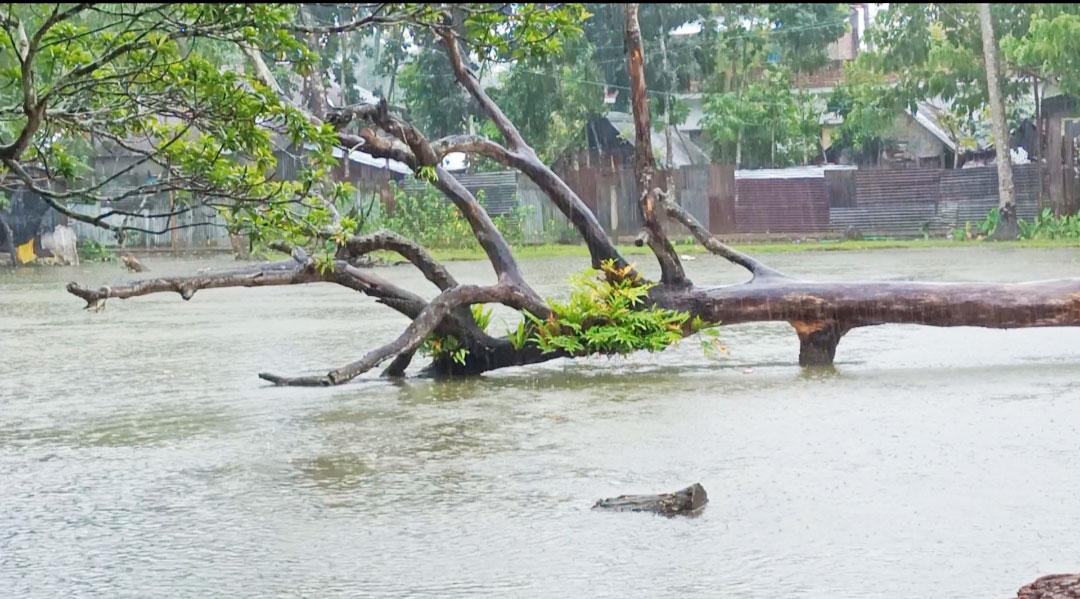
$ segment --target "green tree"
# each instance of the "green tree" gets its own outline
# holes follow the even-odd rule
[[[715,6],[713,16],[718,26],[706,39],[712,48],[711,73],[706,80],[705,118],[703,125],[713,144],[713,155],[717,160],[734,162],[740,166],[780,166],[805,162],[818,155],[820,132],[820,104],[807,94],[793,91],[796,74],[815,70],[827,62],[826,46],[843,34],[847,25],[847,9],[842,4],[732,4]]]
[[[866,36],[873,51],[862,53],[847,70],[847,81],[839,87],[831,100],[831,107],[844,117],[843,138],[859,151],[869,144],[878,144],[889,123],[883,117],[889,110],[917,112],[920,100],[942,100],[949,106],[944,123],[960,147],[966,146],[986,128],[988,94],[979,17],[974,4],[901,4],[891,4],[880,13]],[[991,9],[998,38],[1011,39],[1028,35],[1034,5],[1016,4],[993,4]],[[1032,113],[1034,107],[1027,102],[1029,83],[1018,76],[1013,63],[1002,61],[1002,94],[1013,124]]]
[[[568,41],[559,53],[515,62],[500,80],[499,86],[489,91],[526,138],[537,148],[542,160],[551,163],[569,150],[583,145],[585,128],[589,119],[603,112],[602,93],[595,83],[601,77],[593,59],[592,48],[585,39],[579,37]]]

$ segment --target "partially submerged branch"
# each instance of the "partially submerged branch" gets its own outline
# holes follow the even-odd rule
[[[290,377],[260,372],[259,377],[276,385],[291,386],[325,386],[342,384],[374,368],[387,359],[405,355],[411,356],[448,315],[457,308],[477,303],[501,303],[517,309],[525,309],[522,292],[513,285],[502,283],[494,286],[484,287],[472,285],[457,286],[442,293],[431,301],[397,339],[371,351],[359,360],[321,375]],[[391,370],[400,371],[400,364]]]

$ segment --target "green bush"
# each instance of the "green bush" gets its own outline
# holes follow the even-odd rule
[[[1080,240],[1080,214],[1056,216],[1050,208],[1044,208],[1031,223],[1022,219],[1018,219],[1019,238],[1023,240]],[[999,208],[992,208],[987,215],[976,227],[978,235],[973,235],[971,223],[965,223],[963,239],[976,239],[989,236],[997,227],[1000,221],[1000,212]]]
[[[1029,223],[1021,219],[1018,223],[1021,239],[1065,240],[1072,239],[1080,239],[1080,215],[1069,215],[1055,216],[1050,208],[1045,208],[1041,213],[1037,215],[1034,221]]]
[[[371,230],[382,228],[392,230],[429,248],[448,249],[460,249],[476,247],[477,242],[469,224],[450,200],[432,187],[417,191],[395,188],[394,193],[394,207],[365,224]],[[524,220],[528,215],[527,207],[519,206],[512,214],[495,216],[491,219],[510,244],[520,244],[525,242]],[[484,194],[480,192],[477,199],[482,202]]]
[[[684,335],[706,327],[699,319],[690,320],[688,313],[645,305],[647,294],[654,284],[645,282],[632,273],[632,267],[617,268],[613,261],[606,261],[601,271],[589,270],[572,278],[573,288],[567,302],[549,301],[553,314],[547,321],[525,312],[529,323],[508,335],[516,345],[525,337],[545,353],[560,351],[576,356],[595,354],[625,354],[640,350],[659,351],[682,339]],[[531,328],[527,335],[523,327]]]
[[[116,255],[115,251],[92,239],[78,240],[76,248],[81,262],[111,262],[116,260]]]

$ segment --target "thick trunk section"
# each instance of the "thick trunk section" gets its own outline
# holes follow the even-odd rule
[[[1080,326],[1080,278],[1020,283],[831,282],[803,281],[782,276],[758,277],[745,284],[711,288],[684,288],[660,286],[651,291],[651,299],[656,305],[686,311],[707,321],[725,324],[772,321],[790,322],[800,339],[800,364],[804,366],[832,365],[840,338],[851,328],[884,324],[915,324],[933,326],[972,326],[999,329],[1062,326]]]

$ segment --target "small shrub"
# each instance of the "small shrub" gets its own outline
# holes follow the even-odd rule
[[[610,260],[602,265],[602,271],[588,270],[572,278],[573,289],[567,302],[549,301],[553,314],[546,321],[528,313],[528,340],[545,353],[561,351],[576,356],[595,354],[627,354],[639,350],[660,351],[677,342],[688,332],[696,332],[693,327],[704,328],[704,323],[697,319],[690,321],[688,313],[645,305],[646,297],[653,284],[644,282],[628,267],[620,269]],[[512,343],[520,343],[526,332],[520,328],[511,335]]]
[[[429,248],[442,249],[463,249],[477,247],[477,242],[468,221],[462,216],[454,204],[437,190],[429,187],[417,191],[398,188],[394,191],[394,208],[392,213],[370,218],[364,225],[369,231],[381,228],[392,230]],[[529,213],[527,207],[519,206],[509,214],[495,216],[491,220],[510,244],[520,244],[526,242],[524,224]],[[483,202],[483,192],[477,194],[477,200]]]
[[[76,248],[81,262],[114,262],[117,258],[114,250],[92,239],[87,239],[78,241]]]

